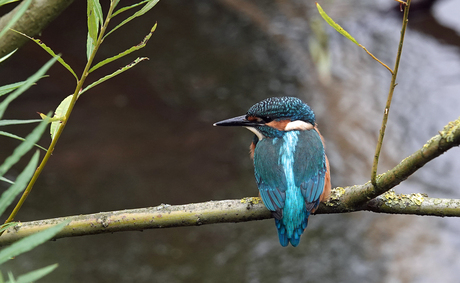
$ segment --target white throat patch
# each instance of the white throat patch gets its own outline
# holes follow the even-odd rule
[[[284,131],[290,131],[297,130],[299,131],[310,130],[314,128],[314,127],[315,126],[310,123],[299,120],[295,120],[295,121],[290,122],[287,124],[286,125]]]
[[[259,140],[262,140],[264,137],[260,131],[253,127],[245,127],[252,132],[257,136]]]

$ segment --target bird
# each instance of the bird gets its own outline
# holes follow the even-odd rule
[[[300,99],[295,97],[272,97],[261,101],[250,107],[246,114],[214,123],[214,126],[243,126],[255,134],[250,147],[250,156],[253,160],[255,177],[261,199],[274,218],[281,246],[286,247],[290,243],[294,248],[299,244],[301,236],[308,224],[308,218],[318,207],[320,202],[326,201],[330,197],[331,186],[329,162],[325,153],[324,140],[317,127],[314,113],[310,107]]]

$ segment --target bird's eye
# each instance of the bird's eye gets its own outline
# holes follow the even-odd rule
[[[246,117],[247,120],[253,122],[261,124],[267,123],[273,120],[267,116],[265,117],[247,116],[249,117]]]
[[[271,117],[267,116],[262,118],[265,123],[268,123],[272,121],[273,119]]]

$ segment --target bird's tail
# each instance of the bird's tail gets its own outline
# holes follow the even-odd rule
[[[290,242],[293,247],[295,247],[299,244],[301,235],[302,235],[308,224],[308,218],[310,214],[308,211],[304,219],[300,224],[295,227],[292,233],[289,233],[282,219],[276,219],[275,217],[275,222],[278,232],[279,240],[281,245],[284,247],[288,246],[289,242]]]

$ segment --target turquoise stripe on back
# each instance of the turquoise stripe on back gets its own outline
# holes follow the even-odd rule
[[[305,220],[306,212],[305,202],[300,189],[296,184],[293,165],[294,165],[294,155],[297,147],[299,131],[292,131],[290,132],[286,132],[283,138],[283,143],[280,149],[279,156],[280,154],[279,163],[283,167],[286,180],[286,198],[283,213],[282,223],[286,228],[286,233],[288,238],[296,238],[294,233],[301,224]],[[296,236],[300,238],[300,235]]]

